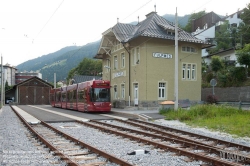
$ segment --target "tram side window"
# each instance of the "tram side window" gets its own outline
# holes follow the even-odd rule
[[[73,102],[76,102],[76,97],[77,93],[76,95],[76,90],[73,90],[72,93],[72,98]]]
[[[79,102],[83,102],[83,92],[85,91],[81,90],[83,91],[78,92],[78,100]]]
[[[62,101],[66,102],[67,101],[66,98],[66,93],[62,93]]]
[[[56,100],[57,102],[61,101],[61,93],[59,92],[57,93],[56,94]]]

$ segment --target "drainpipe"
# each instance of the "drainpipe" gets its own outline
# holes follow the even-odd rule
[[[128,52],[129,56],[129,82],[128,80],[129,84],[129,107],[130,105],[130,95],[131,97],[130,93],[131,89],[130,91],[130,85],[131,81],[130,83],[131,76],[130,71],[130,52],[125,46],[126,43],[125,42],[121,42],[125,50]]]

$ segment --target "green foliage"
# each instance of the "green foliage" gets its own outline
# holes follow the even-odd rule
[[[90,75],[88,76],[100,75],[100,74],[102,71],[102,61],[100,60],[96,60],[85,58],[78,64],[78,66],[70,70],[68,74],[67,79],[68,80],[74,77],[74,75]]]
[[[244,65],[249,66],[250,64],[250,44],[246,44],[243,48],[243,49],[237,51],[236,53],[237,57],[237,61],[242,65]]]
[[[225,105],[216,105],[212,104],[214,105],[197,105],[190,107],[190,110],[187,110],[179,108],[178,111],[172,110],[162,110],[159,112],[167,118],[164,119],[173,120],[179,120],[193,126],[206,127],[206,128],[215,130],[229,133],[230,134],[234,134],[238,136],[242,136],[242,137],[250,135],[250,131],[249,129],[250,125],[249,120],[250,116],[250,112],[249,111],[245,111],[240,109]]]
[[[240,15],[240,19],[241,18],[243,22],[240,24],[239,29],[239,34],[241,38],[242,46],[244,46],[246,44],[250,43],[250,20],[249,22],[250,18],[250,3],[246,6],[247,7],[243,9],[243,13]]]
[[[210,73],[207,73],[206,78],[206,82],[210,83],[211,79],[213,79],[213,77],[214,77],[212,72],[208,72]]]
[[[49,82],[53,82],[54,78],[54,73],[56,73],[57,79],[57,81],[61,80],[65,80],[67,76],[69,71],[77,66],[83,59],[84,58],[93,58],[98,50],[99,44],[100,46],[100,41],[90,43],[83,46],[74,46],[66,47],[58,51],[27,61],[17,66],[17,68],[19,72],[28,71],[39,71],[42,75],[43,79],[49,80],[47,81]]]
[[[223,68],[223,64],[219,56],[214,56],[213,55],[211,64],[212,70],[212,71],[217,72]]]
[[[8,89],[12,89],[13,86],[10,86],[9,87],[8,82],[6,79],[5,86],[5,91],[10,90]]]
[[[192,20],[199,18],[206,14],[207,13],[203,10],[204,11],[201,11],[197,13],[192,13],[188,20],[188,21],[187,25],[182,29],[185,30],[186,32],[190,32],[191,34],[192,31],[191,27],[192,23]]]
[[[250,64],[250,44],[246,44],[243,48],[244,49],[239,50],[236,52],[238,64],[239,62],[241,65],[245,65],[246,75],[248,75],[248,67]]]
[[[238,28],[234,27],[229,25],[228,22],[223,23],[225,24],[220,25],[218,31],[217,29],[215,35],[216,47],[213,48],[209,50],[209,54],[214,54],[220,51],[228,49],[236,46],[237,45],[235,44],[240,42],[239,32],[238,34]]]

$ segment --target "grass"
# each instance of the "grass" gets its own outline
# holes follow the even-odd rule
[[[191,126],[195,126],[204,127],[210,129],[227,133],[241,137],[249,137],[250,139],[250,111],[247,111],[235,108],[230,106],[224,105],[195,105],[197,106],[193,106],[188,110],[179,108],[178,111],[170,110],[162,110],[159,112],[167,118],[164,119],[169,120],[178,120],[187,124]]]

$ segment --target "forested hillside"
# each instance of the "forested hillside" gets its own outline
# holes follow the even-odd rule
[[[31,72],[31,71],[35,72],[39,71],[41,73],[44,80],[48,80],[48,82],[53,82],[55,72],[57,76],[57,80],[62,80],[66,78],[70,70],[75,67],[85,58],[93,58],[93,57],[97,52],[98,46],[99,48],[100,41],[95,42],[91,43],[85,45],[81,47],[73,46],[66,47],[56,52],[33,59],[23,63],[17,66],[18,72],[25,72],[23,71]]]

